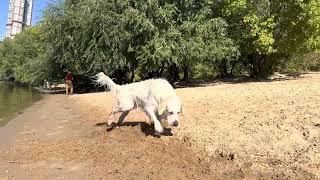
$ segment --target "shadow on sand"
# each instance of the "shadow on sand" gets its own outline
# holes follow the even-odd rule
[[[256,79],[248,76],[240,77],[236,77],[218,78],[214,79],[198,80],[183,81],[181,82],[175,83],[174,87],[177,88],[199,87],[204,87],[222,84],[236,84],[245,83],[264,82],[284,81],[293,80],[295,80],[304,78],[303,74],[304,75],[309,73],[287,73],[285,74],[280,74],[277,76],[272,77],[267,79]]]
[[[124,127],[122,126],[131,127],[140,126],[142,132],[147,136],[159,137],[158,138],[161,136],[173,136],[172,131],[171,133],[171,128],[164,128],[164,132],[160,135],[155,132],[154,127],[154,126],[149,124],[145,122],[124,122],[120,124],[113,123],[111,126],[112,127],[107,127],[107,124],[106,122],[101,122],[103,123],[97,123],[96,126],[104,126],[108,128],[105,130],[108,132],[109,132],[113,130],[117,127]]]

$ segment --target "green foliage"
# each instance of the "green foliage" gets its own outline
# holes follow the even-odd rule
[[[306,62],[305,53],[320,52],[320,3],[316,0],[259,0],[255,1],[243,0],[226,0],[222,1],[202,0],[121,0],[65,0],[51,5],[44,13],[42,20],[36,27],[25,30],[13,40],[5,39],[0,45],[0,79],[15,80],[36,85],[40,84],[46,79],[53,81],[59,81],[64,74],[63,69],[73,70],[74,74],[88,76],[103,71],[121,81],[125,82],[155,77],[165,77],[171,81],[186,80],[190,78],[205,78],[217,75],[223,77],[231,75],[250,75],[257,78],[265,78],[276,70],[291,69],[314,69],[319,66],[314,61]],[[303,58],[294,58],[290,56],[305,57]]]
[[[320,50],[320,9],[320,4],[318,0],[310,0],[308,4],[302,4],[304,11],[306,14],[307,20],[307,24],[309,28],[308,32],[307,47],[312,51],[314,51],[319,52]]]
[[[239,45],[241,54],[240,61],[246,66],[253,76],[258,77],[265,77],[272,73],[280,63],[282,59],[287,57],[294,53],[302,53],[319,50],[319,35],[320,4],[314,0],[309,1],[293,0],[260,0],[256,1],[240,0],[229,0],[216,2],[214,7],[218,15],[222,15],[227,21],[229,25],[228,31],[232,39]],[[280,59],[273,59],[277,57]]]
[[[76,2],[68,1],[63,4],[57,4],[51,7],[46,11],[43,22],[44,29],[43,33],[54,52],[53,58],[65,67],[81,74],[91,74],[102,70],[110,74],[116,73],[120,70],[124,71],[126,78],[130,71],[133,78],[135,70],[139,69],[139,77],[148,77],[147,74],[153,74],[150,76],[166,76],[165,72],[169,73],[171,67],[193,66],[200,61],[213,63],[223,59],[231,59],[238,56],[237,48],[233,43],[231,39],[227,38],[226,28],[227,24],[220,18],[208,18],[204,12],[208,13],[204,2],[192,1],[165,1],[151,0],[147,1],[137,0],[115,1],[93,0],[89,1],[85,0],[81,0]]]
[[[10,80],[14,79],[13,72],[13,51],[12,45],[13,47],[13,43],[11,40],[7,39],[5,39],[0,45],[0,79],[5,80]]]
[[[248,32],[249,37],[253,38],[254,39],[252,42],[253,47],[250,48],[251,52],[249,51],[248,53],[269,54],[276,52],[274,48],[274,46],[275,40],[273,36],[273,32],[275,25],[274,21],[274,17],[269,18],[264,21],[256,15],[254,14],[250,14],[246,16],[245,16],[243,20],[244,24],[248,27],[249,27],[249,34]]]
[[[289,59],[279,70],[286,73],[288,72],[290,73],[294,72],[294,73],[298,72],[315,71],[319,71],[320,69],[320,54],[316,53],[310,53],[306,54],[302,54],[304,55],[298,54],[296,54]]]
[[[215,70],[214,68],[213,70],[213,68],[201,63],[197,64],[196,64],[192,72],[192,74],[193,78],[198,79],[213,79],[217,74]]]
[[[0,46],[1,61],[0,68],[0,78],[4,80],[13,80],[18,81],[24,83],[35,85],[39,85],[43,83],[45,79],[50,80],[55,77],[53,72],[57,70],[54,67],[54,63],[50,62],[47,55],[47,51],[46,46],[44,46],[42,39],[41,41],[40,27],[35,27],[33,28],[29,28],[25,30],[21,33],[17,35],[13,40],[9,39],[5,39]]]

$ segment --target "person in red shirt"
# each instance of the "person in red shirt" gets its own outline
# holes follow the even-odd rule
[[[69,94],[68,90],[70,89],[70,94],[73,94],[73,85],[72,80],[73,82],[73,76],[71,72],[72,71],[68,71],[68,72],[65,78],[66,89],[66,93],[67,95]]]

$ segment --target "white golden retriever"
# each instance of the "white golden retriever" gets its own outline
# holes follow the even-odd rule
[[[163,79],[151,79],[139,82],[123,85],[119,85],[113,82],[112,79],[106,76],[102,71],[94,76],[96,83],[102,85],[107,85],[111,91],[115,93],[117,104],[113,106],[112,112],[111,112],[107,123],[109,127],[114,120],[116,114],[121,112],[122,114],[118,123],[122,123],[123,119],[127,116],[130,111],[136,108],[140,108],[144,110],[154,124],[155,131],[158,135],[164,132],[160,122],[161,119],[167,119],[168,123],[173,126],[178,126],[179,122],[179,115],[182,110],[181,101],[177,96],[173,88],[169,83],[169,82]],[[159,105],[165,102],[166,108],[160,117],[159,110]]]

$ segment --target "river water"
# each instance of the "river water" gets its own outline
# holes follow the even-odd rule
[[[1,82],[0,80],[0,126],[4,126],[7,122],[18,114],[23,112],[26,108],[30,106],[36,101],[41,99],[41,94],[39,93],[34,89],[30,87],[23,87],[13,83],[7,82]]]

